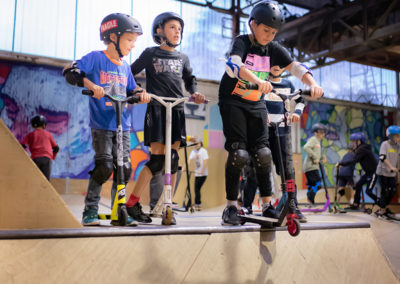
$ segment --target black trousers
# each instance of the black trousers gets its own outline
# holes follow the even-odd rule
[[[34,162],[42,172],[48,180],[50,180],[51,168],[51,159],[47,157],[38,157],[33,159]]]
[[[199,205],[200,203],[201,205],[201,188],[206,180],[207,176],[196,176],[195,179],[195,204]]]

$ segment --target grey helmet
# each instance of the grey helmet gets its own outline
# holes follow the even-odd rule
[[[163,29],[165,23],[172,19],[178,20],[180,22],[181,26],[181,42],[183,37],[184,22],[182,18],[177,13],[171,12],[165,12],[160,14],[154,19],[152,26],[152,34],[154,42],[158,44],[161,44],[163,39],[165,41],[167,45],[171,47],[175,47],[179,45],[180,43],[176,45],[169,43],[166,38],[163,34],[158,34],[157,31],[158,28]]]

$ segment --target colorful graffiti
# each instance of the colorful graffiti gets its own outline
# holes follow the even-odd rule
[[[61,150],[52,164],[52,178],[67,178],[84,179],[88,178],[88,172],[94,167],[93,152],[91,144],[91,135],[89,126],[88,103],[88,98],[81,95],[81,89],[68,85],[61,74],[61,68],[0,61],[0,117],[20,142],[31,129],[30,119],[37,114],[43,114],[48,120],[47,130],[52,133]],[[133,177],[135,180],[148,158],[148,149],[143,143],[143,124],[146,105],[129,106],[132,112],[131,151],[132,166],[134,170]]]
[[[313,102],[309,102],[304,111],[301,123],[302,132],[301,139],[301,146],[303,147],[309,137],[313,135],[311,132],[311,128],[314,123],[320,122],[328,126],[328,133],[322,141],[322,148],[323,154],[328,158],[324,168],[326,173],[328,186],[335,186],[336,177],[335,168],[335,164],[340,161],[347,151],[346,147],[350,144],[349,137],[351,133],[361,131],[365,133],[368,138],[368,142],[372,147],[375,154],[379,154],[379,148],[384,136],[384,129],[388,119],[382,111],[375,111],[353,108],[337,105]],[[356,171],[360,169],[358,164]]]

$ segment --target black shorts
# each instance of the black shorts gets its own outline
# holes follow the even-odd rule
[[[321,182],[321,177],[318,170],[313,170],[305,173],[307,180],[307,185],[310,186],[314,186],[319,182]]]
[[[165,137],[166,115],[166,110],[164,106],[160,105],[148,104],[145,118],[144,135],[144,143],[146,146],[150,146],[150,143],[155,142],[161,143],[165,145]],[[171,143],[178,141],[180,141],[180,146],[186,146],[186,133],[185,116],[183,108],[177,110],[173,108],[172,110],[171,137]]]
[[[341,187],[346,187],[344,186],[349,185],[353,186],[354,184],[354,180],[353,176],[339,176],[338,179],[338,186]]]
[[[269,147],[268,137],[267,114],[266,108],[264,109],[257,108],[253,109],[248,106],[240,107],[235,105],[223,104],[219,104],[223,125],[223,131],[226,139],[225,148],[228,152],[235,148],[246,149],[250,151],[264,147]]]

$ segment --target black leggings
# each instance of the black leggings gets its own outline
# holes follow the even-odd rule
[[[195,179],[195,204],[201,204],[201,193],[200,193],[202,185],[203,185],[206,180],[207,176],[196,176]]]
[[[34,162],[42,172],[48,180],[50,180],[51,168],[51,160],[47,157],[38,157],[33,159]]]
[[[395,195],[397,191],[396,184],[396,178],[394,177],[379,176],[379,177],[381,184],[381,197],[377,200],[379,200],[378,204],[381,208],[385,208],[388,205]]]

